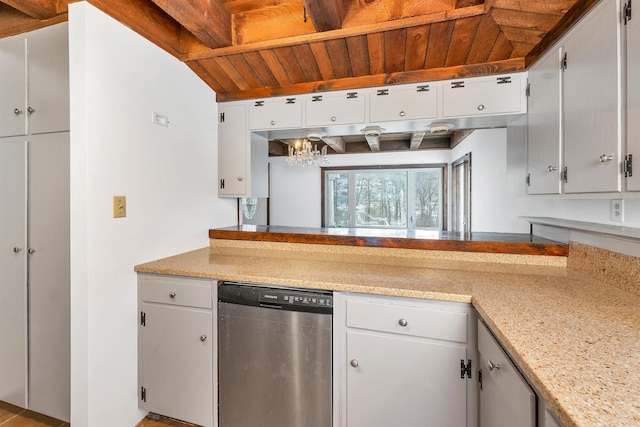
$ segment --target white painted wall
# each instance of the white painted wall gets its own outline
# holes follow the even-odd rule
[[[136,264],[208,245],[208,228],[233,225],[236,221],[235,201],[216,198],[217,155],[216,95],[184,64],[85,2],[69,5],[71,96],[71,308],[72,406],[71,423],[74,427],[133,426],[145,415],[137,409],[137,339],[136,276],[132,268]],[[127,218],[113,219],[111,202],[114,195],[127,196]],[[167,129],[150,123],[153,111],[169,116],[170,125]]]
[[[472,231],[513,232],[527,233],[529,229],[527,222],[517,218],[517,213],[511,207],[513,200],[506,195],[506,129],[487,129],[475,131],[453,150],[424,150],[417,152],[396,152],[338,155],[330,156],[331,166],[391,165],[441,163],[450,163],[468,152],[472,152]],[[320,169],[315,167],[309,168],[288,167],[283,157],[271,157],[270,161],[271,165],[271,225],[282,225],[316,227],[321,226],[321,192]]]

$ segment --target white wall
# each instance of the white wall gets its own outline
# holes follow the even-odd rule
[[[133,426],[145,415],[137,409],[137,339],[136,276],[132,268],[136,264],[208,245],[208,229],[236,224],[235,200],[221,200],[216,197],[217,157],[217,135],[215,94],[181,62],[86,3],[74,3],[69,6],[71,94],[71,237],[72,405],[71,424],[77,427]],[[112,198],[115,194],[127,196],[127,218],[112,219]],[[169,128],[152,125],[151,118],[154,111],[170,117]]]
[[[484,129],[475,131],[453,150],[423,150],[416,152],[395,152],[335,155],[329,157],[332,166],[389,165],[441,163],[450,163],[468,152],[472,152],[472,231],[509,232],[521,232],[526,234],[529,230],[528,223],[516,217],[518,213],[511,208],[512,199],[507,196],[506,185],[506,129]],[[285,162],[285,157],[271,157],[270,182],[271,225],[279,225],[321,227],[321,192],[320,169],[316,167],[307,168],[289,167]]]

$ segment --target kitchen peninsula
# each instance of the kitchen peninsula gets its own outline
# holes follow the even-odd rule
[[[358,240],[355,247],[342,244],[305,244],[303,231],[272,228],[232,228],[210,230],[210,247],[136,266],[136,272],[207,278],[371,294],[471,303],[533,386],[565,426],[636,425],[640,422],[640,403],[637,398],[640,387],[640,375],[634,367],[640,348],[640,314],[637,309],[640,304],[640,286],[629,286],[640,267],[638,259],[579,244],[565,245],[528,236],[503,236],[511,245],[538,247],[536,255],[494,250],[465,252],[462,245],[455,250],[445,249],[451,241],[438,236],[445,250],[398,249],[396,239],[392,245],[361,246],[372,241]],[[613,279],[608,283],[594,278],[594,269],[605,269]],[[309,239],[341,239],[325,231],[315,230]],[[474,245],[489,235],[475,234],[462,244]],[[498,248],[506,242],[496,241],[498,236],[493,237],[489,248]],[[549,253],[545,254],[540,245],[548,245]],[[355,239],[353,231],[340,231]]]

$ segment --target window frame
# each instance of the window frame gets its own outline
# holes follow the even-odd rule
[[[430,163],[426,164],[411,164],[371,165],[343,166],[321,167],[321,223],[322,227],[326,227],[327,216],[326,195],[325,197],[326,187],[326,173],[341,172],[373,171],[396,170],[423,169],[440,169],[442,172],[442,186],[441,190],[442,210],[442,227],[440,231],[446,231],[448,228],[448,212],[449,208],[448,199],[448,186],[449,182],[448,178],[449,168],[447,163]],[[399,228],[393,227],[388,229],[410,230],[412,231],[416,229],[414,225],[415,221],[410,221],[407,217],[407,227]],[[413,212],[409,212],[410,206],[413,206],[414,202],[409,200],[407,195],[407,216],[413,216]],[[413,180],[408,176],[408,186]],[[375,227],[362,227],[365,228],[377,228]],[[410,227],[409,222],[412,222]]]

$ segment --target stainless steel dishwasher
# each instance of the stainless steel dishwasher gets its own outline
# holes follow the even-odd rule
[[[219,416],[219,427],[331,427],[332,421],[332,293],[328,292],[258,286],[224,281],[218,288]]]

